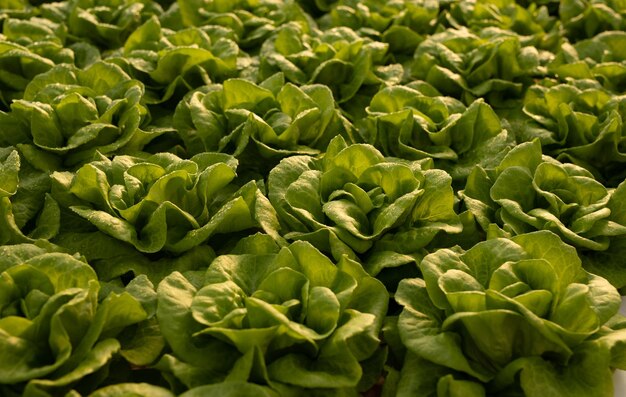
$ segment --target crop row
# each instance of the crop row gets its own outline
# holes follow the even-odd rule
[[[247,396],[612,397],[612,370],[626,368],[626,318],[618,313],[626,281],[626,6],[622,1],[400,0],[234,0],[69,0],[58,2],[0,1],[0,397]]]

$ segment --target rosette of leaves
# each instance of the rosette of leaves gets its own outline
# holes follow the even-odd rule
[[[118,65],[131,76],[143,82],[147,90],[145,101],[149,104],[157,104],[173,98],[177,100],[190,91],[201,86],[215,82],[221,82],[227,78],[236,75],[238,69],[237,64],[241,52],[234,40],[234,33],[229,29],[218,27],[214,29],[188,28],[175,31],[162,28],[158,18],[152,17],[132,33],[118,52],[110,54],[107,61]]]
[[[59,227],[59,207],[53,198],[48,194],[51,186],[49,179],[50,170],[46,168],[47,164],[26,152],[26,156],[22,155],[12,147],[0,148],[0,244],[12,244],[30,242],[40,239],[48,239],[55,236]]]
[[[626,29],[626,22],[623,17],[626,13],[626,4],[618,0],[564,0],[559,2],[558,14],[564,29],[565,36],[573,42],[583,39],[590,38],[605,31],[622,30]]]
[[[498,115],[480,98],[467,107],[454,98],[439,96],[428,96],[421,93],[419,87],[410,85],[388,87],[376,93],[367,109],[368,117],[358,124],[360,134],[364,140],[379,149],[384,155],[414,160],[433,158],[436,166],[449,172],[454,180],[463,184],[474,165],[479,164],[484,167],[492,167],[497,165],[512,145],[512,136],[502,129]]]
[[[506,233],[516,235],[538,230],[549,230],[557,234],[565,241],[584,251],[588,250],[603,251],[607,249],[613,239],[626,235],[622,203],[626,194],[626,182],[614,189],[608,189],[594,179],[592,174],[585,169],[573,164],[559,162],[547,156],[542,157],[540,141],[536,140],[521,144],[511,150],[497,167],[490,169],[475,168],[469,177],[465,189],[461,192],[465,205],[475,216],[478,222],[485,231],[495,231],[493,222]]]
[[[326,153],[322,159],[308,156],[294,156],[285,159],[270,172],[268,183],[268,195],[278,215],[286,239],[309,241],[322,251],[331,253],[338,260],[345,254],[352,258],[361,257],[369,274],[377,275],[384,269],[411,264],[423,255],[422,249],[428,245],[438,233],[459,233],[462,227],[458,216],[453,209],[454,199],[450,176],[444,170],[430,169],[432,160],[412,161],[385,157],[373,146],[366,144],[347,145],[340,136],[331,141]]]
[[[481,30],[480,37],[463,27],[458,29],[448,29],[430,36],[417,47],[414,56],[414,60],[409,70],[411,77],[428,82],[444,95],[451,96],[461,100],[469,106],[477,97],[484,97],[491,106],[501,106],[504,100],[521,96],[525,88],[533,81],[533,77],[544,74],[543,62],[538,49],[532,46],[522,46],[519,35],[494,28]]]
[[[552,86],[536,85],[530,87],[525,97],[523,111],[530,120],[525,121],[524,135],[518,136],[525,141],[536,137],[540,139],[544,152],[560,160],[574,163],[589,170],[601,181],[613,186],[622,182],[626,177],[626,151],[622,144],[626,137],[626,131],[622,117],[626,109],[626,97],[613,95],[597,85],[581,83],[577,84],[560,84]]]
[[[52,252],[34,245],[23,244],[0,247],[0,392],[4,396],[52,396],[65,395],[73,388],[88,392],[93,389],[107,377],[109,364],[122,353],[121,332],[147,319],[150,300],[154,306],[155,293],[135,296],[132,284],[125,290],[108,293],[102,290],[96,274],[89,265],[75,256]],[[139,288],[137,292],[147,290]]]
[[[620,95],[626,88],[626,53],[623,49],[626,42],[626,32],[620,31],[608,31],[599,34],[589,39],[579,41],[573,45],[564,43],[552,61],[548,65],[549,74],[556,76],[561,80],[576,79],[595,79],[605,88]]]
[[[493,27],[514,32],[520,36],[520,41],[525,45],[529,45],[548,50],[553,50],[561,41],[560,25],[557,18],[553,17],[546,6],[539,6],[535,4],[525,7],[513,0],[478,0],[474,2],[458,2],[453,4],[448,14],[448,22],[453,26],[467,26],[471,31],[479,33],[483,29]]]
[[[281,26],[274,36],[264,42],[259,53],[259,80],[263,80],[278,72],[283,72],[287,80],[297,85],[316,83],[328,85],[338,103],[344,103],[351,100],[358,103],[362,102],[361,96],[369,102],[372,95],[382,87],[399,83],[403,75],[402,65],[396,64],[388,64],[386,60],[388,53],[388,44],[361,37],[349,27],[338,27],[329,29],[322,32],[316,31],[306,35],[298,24],[292,23]],[[346,112],[351,113],[349,106]]]
[[[403,54],[412,55],[418,44],[425,39],[425,35],[433,33],[439,24],[440,2],[418,2],[411,0],[403,0],[387,2],[382,2],[370,0],[363,1],[351,0],[341,0],[334,4],[330,11],[318,20],[322,28],[346,26],[366,37],[378,37],[382,41],[389,44],[389,50],[397,58]]]
[[[114,49],[122,46],[130,34],[153,15],[159,15],[164,12],[159,4],[150,0],[68,0],[66,22],[69,34],[78,41],[88,41],[104,49]]]
[[[254,181],[250,181],[241,187],[233,181],[236,175],[237,160],[230,155],[215,153],[201,153],[186,161],[170,153],[160,153],[149,157],[116,156],[111,160],[105,158],[85,164],[75,172],[57,172],[52,174],[53,184],[52,194],[63,207],[67,208],[103,233],[130,244],[143,253],[167,252],[181,254],[203,243],[213,235],[237,232],[249,229],[255,230],[262,229],[274,234],[277,221],[273,209]]]
[[[59,65],[33,79],[27,87],[23,99],[14,101],[11,105],[11,112],[0,115],[0,123],[3,127],[0,133],[0,142],[13,145],[22,143],[39,152],[46,158],[55,158],[66,166],[76,165],[91,159],[97,150],[103,154],[111,154],[121,150],[139,151],[159,133],[150,130],[144,131],[139,128],[147,119],[147,110],[141,102],[144,91],[143,85],[138,81],[132,79],[118,67],[112,64],[97,62],[85,69],[81,69],[65,64]]]
[[[308,154],[313,155],[325,151],[331,139],[340,134],[351,140],[351,126],[336,107],[332,93],[328,87],[319,84],[298,86],[285,82],[282,74],[278,74],[258,85],[243,79],[229,79],[221,85],[208,86],[191,93],[177,105],[173,124],[182,138],[188,153],[193,154],[209,151],[230,152],[243,162],[256,164],[256,169],[270,169],[280,158],[296,154]]]
[[[51,69],[54,65],[53,61],[35,53],[22,45],[8,41],[0,41],[0,67],[2,71],[0,74],[0,101],[3,109],[8,109],[12,101],[17,99],[21,99],[28,84],[37,76]]]
[[[215,391],[215,395],[229,395],[240,386],[240,395],[305,395],[356,396],[378,380],[384,363],[385,349],[380,345],[379,334],[387,307],[388,294],[381,283],[367,274],[358,263],[345,257],[335,264],[307,242],[296,242],[280,250],[272,239],[264,234],[241,240],[232,254],[216,257],[204,275],[173,273],[159,284],[157,313],[163,334],[173,353],[165,355],[157,365],[164,373],[171,373],[175,392],[212,383],[204,392]],[[193,395],[203,395],[200,387]]]
[[[307,32],[315,25],[311,17],[305,13],[297,2],[292,0],[281,1],[267,0],[207,1],[200,0],[186,1],[180,0],[178,4],[182,21],[185,26],[213,26],[217,25],[231,29],[235,36],[235,40],[240,47],[254,51],[273,33],[275,29],[285,23],[296,22]]]
[[[617,314],[621,302],[619,292],[604,279],[584,271],[575,250],[550,231],[539,231],[507,239],[499,238],[482,242],[467,250],[443,249],[429,255],[419,264],[424,279],[406,279],[401,282],[395,298],[403,308],[397,325],[401,339],[408,351],[397,387],[397,396],[428,395],[441,397],[522,395],[530,397],[544,396],[548,393],[555,395],[606,397],[613,395],[612,368],[623,368],[624,331],[613,331],[611,326],[624,318]]]
[[[2,26],[2,33],[7,41],[24,46],[30,51],[54,62],[54,64],[74,62],[74,54],[72,50],[64,47],[67,35],[67,28],[64,24],[56,22],[46,18],[38,17],[34,17],[25,20],[14,18],[8,18],[3,21]]]

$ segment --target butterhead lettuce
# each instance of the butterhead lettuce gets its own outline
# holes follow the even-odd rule
[[[623,116],[626,105],[626,97],[613,95],[594,84],[585,85],[581,84],[560,84],[549,87],[538,85],[531,86],[525,96],[523,110],[531,120],[526,126],[529,133],[527,139],[535,137],[540,139],[545,152],[562,161],[574,163],[589,170],[602,182],[614,186],[623,181],[626,174],[625,168],[626,156],[622,143],[625,135]]]
[[[106,376],[111,359],[121,351],[121,344],[117,337],[123,329],[145,320],[148,316],[141,303],[126,291],[99,296],[100,285],[95,272],[88,264],[76,257],[66,254],[49,252],[42,248],[28,244],[3,247],[0,269],[0,391],[3,395],[56,396],[75,387],[92,387],[93,381]]]
[[[611,367],[621,367],[620,358],[625,333],[609,328],[620,305],[619,293],[604,279],[584,271],[574,248],[565,244],[553,232],[541,231],[504,239],[498,238],[479,243],[467,251],[442,249],[425,257],[419,266],[425,279],[405,279],[400,284],[395,300],[404,308],[398,320],[399,335],[409,352],[401,375],[398,396],[413,395],[418,391],[435,396],[471,396],[506,395],[543,396],[548,391],[557,395],[580,396],[606,396],[612,392]]]
[[[481,164],[485,166],[496,165],[513,144],[511,135],[502,129],[498,115],[480,98],[467,107],[452,97],[423,95],[420,85],[388,87],[379,91],[366,109],[368,117],[358,124],[360,133],[364,140],[378,148],[387,156],[393,156],[406,159],[416,159],[433,158],[436,166],[449,172],[454,180],[462,183],[467,177],[474,165]]]
[[[263,229],[276,235],[277,221],[273,209],[254,181],[250,181],[241,186],[233,182],[236,175],[237,160],[230,155],[214,153],[201,153],[188,160],[181,159],[172,154],[160,153],[146,158],[127,156],[117,156],[110,160],[105,158],[85,164],[75,172],[57,172],[52,175],[54,195],[63,207],[67,208],[104,233],[132,245],[141,252],[152,253],[163,250],[175,253],[182,253],[203,243],[214,234],[234,232],[249,229]]]
[[[201,86],[215,82],[220,82],[237,74],[240,49],[234,41],[234,33],[223,29],[210,30],[192,27],[175,31],[163,28],[159,19],[153,16],[133,32],[118,51],[109,55],[106,60],[119,66],[132,77],[141,81],[146,87],[146,104],[157,104],[173,99],[178,100],[188,92]]]
[[[342,103],[352,100],[362,90],[361,95],[368,97],[370,91],[379,87],[396,84],[401,81],[403,73],[402,65],[396,64],[385,65],[388,49],[388,44],[362,37],[348,27],[336,27],[320,33],[303,34],[301,26],[293,23],[281,26],[272,37],[265,41],[260,50],[259,59],[259,79],[263,80],[277,72],[283,72],[287,80],[298,85],[315,83],[327,85],[331,90],[337,102]]]
[[[616,189],[608,189],[594,179],[592,175],[583,168],[570,164],[563,164],[541,155],[541,148],[538,140],[519,145],[507,154],[499,166],[492,170],[474,169],[469,179],[463,194],[467,207],[474,212],[485,231],[489,228],[489,223],[495,222],[507,232],[514,234],[521,234],[534,230],[548,229],[553,231],[572,244],[579,247],[594,250],[605,250],[609,245],[611,236],[618,236],[626,234],[626,225],[613,221],[621,219],[621,201],[626,189],[626,185],[622,184]]]
[[[11,147],[0,149],[0,244],[11,244],[33,242],[39,239],[48,239],[54,237],[58,231],[60,218],[59,208],[55,200],[49,195],[50,183],[48,169],[40,168],[44,162],[38,161],[31,156],[30,160],[34,161],[29,163],[28,151],[25,152],[28,156],[20,155],[19,151]]]
[[[385,157],[371,145],[363,144],[347,145],[340,136],[331,141],[326,153],[321,159],[308,156],[295,156],[285,159],[270,172],[268,183],[268,196],[277,212],[285,238],[289,240],[303,240],[311,242],[324,251],[330,253],[338,260],[343,255],[365,257],[366,267],[374,275],[384,268],[404,264],[411,256],[420,257],[420,250],[427,246],[438,233],[459,233],[462,229],[460,220],[453,207],[454,198],[451,186],[451,178],[444,170],[430,169],[431,161],[410,161]]]
[[[626,317],[616,314],[626,283],[626,137],[624,127],[626,80],[626,0],[0,0],[0,397],[613,397],[612,371],[626,368]]]
[[[587,256],[593,259],[594,271],[609,278],[620,289],[623,285],[621,265],[613,265],[614,260],[619,263],[626,231],[626,218],[623,204],[626,191],[626,183],[622,183],[616,188],[607,188],[593,178],[592,174],[584,168],[568,163],[562,163],[541,154],[541,144],[536,140],[521,144],[511,150],[497,167],[486,170],[478,167],[473,170],[461,195],[465,206],[474,215],[477,222],[488,235],[516,235],[538,230],[549,230],[557,234],[566,242],[578,248],[583,260],[583,264],[587,264]],[[606,274],[602,265],[606,261]]]
[[[479,97],[489,98],[491,105],[499,105],[503,98],[513,98],[521,96],[526,86],[530,85],[531,77],[539,76],[543,73],[541,57],[537,48],[523,45],[518,36],[499,29],[485,29],[478,36],[464,27],[457,29],[450,29],[431,35],[417,47],[410,70],[410,74],[412,78],[428,82],[444,94],[461,100],[468,105]]]
[[[216,151],[230,153],[240,158],[242,162],[254,162],[258,170],[265,168],[259,161],[259,156],[269,165],[273,165],[280,159],[289,155],[300,154],[317,154],[324,150],[332,138],[340,134],[351,141],[351,125],[341,114],[337,108],[331,91],[324,85],[305,85],[299,87],[291,83],[286,83],[280,73],[257,85],[245,79],[229,79],[221,85],[207,86],[192,93],[178,104],[174,118],[174,125],[182,138],[186,149],[191,154],[207,151]]]
[[[356,391],[366,389],[375,383],[384,355],[378,336],[387,307],[387,292],[381,283],[367,274],[358,263],[345,257],[335,264],[307,242],[297,242],[280,249],[265,235],[258,235],[241,241],[234,253],[216,258],[203,275],[174,273],[162,281],[158,288],[158,315],[163,333],[173,352],[163,357],[158,366],[169,372],[187,389],[214,382],[219,385],[206,390],[226,390],[231,382],[249,382],[261,392],[260,385],[281,395],[316,393],[327,395],[356,395]]]
[[[5,127],[0,135],[0,139],[11,144],[29,144],[30,150],[40,152],[41,156],[56,157],[66,166],[74,166],[90,160],[97,150],[101,153],[113,153],[124,148],[130,151],[140,150],[157,134],[141,131],[140,127],[147,116],[147,108],[141,103],[144,90],[143,85],[138,81],[132,79],[118,67],[110,63],[97,62],[85,69],[81,69],[65,64],[59,65],[45,73],[40,74],[30,82],[26,89],[23,99],[14,101],[11,106],[11,112],[1,115],[0,124]]]

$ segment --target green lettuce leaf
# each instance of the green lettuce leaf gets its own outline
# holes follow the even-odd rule
[[[8,109],[14,99],[21,99],[27,86],[33,78],[51,69],[54,65],[53,61],[28,49],[28,48],[22,45],[8,41],[3,41],[0,45],[0,100],[3,110]],[[1,143],[5,139],[0,139]]]
[[[575,84],[560,84],[550,87],[535,85],[530,87],[525,97],[523,111],[530,119],[524,129],[530,133],[519,137],[523,140],[529,140],[538,137],[541,141],[545,153],[549,154],[562,161],[576,164],[589,170],[602,182],[614,186],[623,181],[626,176],[624,169],[626,154],[621,143],[626,131],[622,117],[626,103],[623,96],[615,96],[596,85],[579,87]]]
[[[3,23],[2,32],[7,41],[23,46],[33,53],[51,61],[55,64],[66,63],[73,63],[75,58],[74,53],[70,48],[66,48],[67,28],[64,24],[46,18],[38,17],[32,17],[28,19],[7,18]]]
[[[69,0],[67,6],[67,24],[69,33],[74,36],[83,38],[103,48],[116,48],[123,44],[128,36],[152,15],[161,15],[162,10],[158,3],[148,0],[141,1],[131,0]]]
[[[146,87],[146,103],[157,104],[172,100],[178,100],[189,91],[212,82],[220,82],[238,72],[238,60],[242,55],[238,46],[233,40],[236,38],[232,32],[226,29],[213,29],[189,28],[176,31],[162,28],[158,18],[153,16],[131,34],[119,51],[110,55],[106,60],[119,66],[131,76],[143,82]]]
[[[328,85],[338,103],[342,104],[355,118],[360,110],[350,110],[350,105],[345,103],[352,100],[355,107],[362,102],[361,97],[367,98],[371,96],[370,92],[384,86],[397,84],[401,81],[403,74],[402,65],[385,63],[388,50],[388,44],[361,37],[349,27],[340,27],[329,29],[320,34],[306,34],[298,24],[285,24],[278,29],[274,35],[262,44],[259,56],[259,80],[263,80],[278,72],[283,72],[286,80],[299,85],[315,83]]]
[[[558,19],[552,15],[546,6],[536,6],[526,7],[513,0],[479,0],[474,2],[463,2],[453,3],[450,9],[448,19],[450,24],[454,26],[466,26],[473,32],[478,34],[485,29],[494,28],[515,32],[523,44],[554,52],[555,48],[560,44],[561,36],[560,25],[557,23]]]
[[[237,44],[246,49],[256,49],[280,26],[285,23],[294,22],[299,23],[306,32],[315,25],[310,16],[305,13],[296,1],[283,1],[279,2],[268,0],[255,1],[247,0],[239,0],[237,1],[214,1],[209,3],[198,1],[178,1],[182,21],[185,26],[209,27],[214,28],[218,26],[229,29],[234,34]]]
[[[389,44],[389,51],[398,59],[406,58],[412,54],[419,43],[424,40],[426,34],[432,34],[438,26],[441,6],[438,2],[419,2],[409,1],[381,2],[368,0],[364,1],[348,0],[341,0],[336,2],[327,14],[319,18],[319,23],[323,29],[345,26],[350,28],[365,37],[380,37],[381,41]]]
[[[48,171],[45,167],[49,164],[44,164],[29,156],[28,151],[24,152],[25,156],[11,147],[0,149],[0,244],[10,244],[30,242],[34,242],[39,239],[50,239],[56,235],[60,225],[60,211],[57,203],[49,194],[51,186]]]
[[[626,23],[624,19],[624,14],[626,11],[626,6],[622,1],[606,0],[583,1],[569,0],[564,0],[559,2],[558,14],[564,29],[565,36],[574,41],[592,37],[604,31],[613,30],[623,30]]]
[[[626,183],[622,183],[617,189],[608,189],[594,179],[589,171],[573,164],[564,164],[546,156],[542,157],[539,139],[519,145],[510,151],[496,168],[488,170],[476,167],[469,178],[465,188],[461,193],[465,205],[474,215],[477,221],[485,231],[491,228],[490,224],[495,223],[507,233],[514,235],[521,234],[535,230],[550,230],[556,233],[565,241],[575,246],[583,252],[587,250],[602,251],[606,250],[614,239],[626,235],[626,225],[620,211],[613,211],[610,204],[613,194],[621,198],[626,187]]]
[[[584,40],[579,41],[573,44],[563,43],[548,65],[548,72],[562,81],[570,79],[592,79],[597,81],[605,88],[617,94],[621,94],[626,86],[626,54],[623,50],[623,44],[626,40],[626,33],[622,31],[606,31]],[[572,84],[578,84],[574,80]]]
[[[97,390],[89,395],[88,397],[141,397],[145,396],[162,397],[175,397],[173,393],[166,389],[145,383],[126,383],[124,384],[118,384],[107,386]]]

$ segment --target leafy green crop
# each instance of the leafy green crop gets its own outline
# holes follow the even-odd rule
[[[144,1],[128,0],[69,0],[67,6],[67,23],[69,34],[83,38],[97,45],[107,48],[118,48],[134,30],[151,15],[162,13],[160,5],[149,0]]]
[[[258,163],[259,156],[269,162],[294,154],[317,154],[324,150],[332,138],[338,135],[344,136],[351,140],[351,126],[338,110],[331,91],[324,85],[306,85],[299,87],[289,83],[285,84],[282,74],[278,73],[259,85],[243,79],[229,79],[221,85],[207,86],[205,90],[194,92],[178,104],[174,118],[174,125],[184,141],[188,153],[193,154],[208,151],[228,152],[247,162],[256,162],[255,166],[262,171],[263,165]]]
[[[47,168],[39,168],[42,164],[32,157],[32,163],[11,146],[0,151],[0,204],[0,244],[33,242],[37,239],[48,239],[54,237],[58,231],[60,218],[59,208],[56,202],[49,194],[51,187]],[[25,146],[25,153],[30,154]]]
[[[127,291],[99,296],[100,287],[96,274],[88,264],[67,254],[52,253],[33,245],[16,245],[3,247],[0,265],[0,352],[0,391],[5,395],[52,396],[82,382],[89,384],[88,378],[105,374],[113,356],[121,350],[121,344],[117,337],[123,329],[147,319],[148,315],[141,303]]]
[[[130,75],[144,83],[147,88],[147,103],[161,103],[174,97],[178,99],[190,90],[215,81],[221,81],[228,77],[236,74],[239,49],[233,40],[232,34],[219,30],[212,31],[195,28],[183,29],[175,32],[163,29],[158,19],[153,16],[131,34],[117,54],[111,54],[107,61],[119,65]]]
[[[377,147],[386,155],[409,159],[434,158],[436,166],[449,172],[454,180],[464,181],[467,177],[474,165],[493,166],[497,164],[513,143],[509,133],[502,129],[499,118],[489,106],[479,99],[466,108],[462,103],[451,97],[436,96],[432,97],[422,94],[419,85],[397,86],[385,88],[376,94],[367,108],[368,116],[358,127],[365,141]]]
[[[458,233],[462,230],[460,219],[453,209],[454,199],[450,176],[442,170],[429,169],[432,163],[428,161],[410,161],[393,158],[386,158],[372,146],[363,144],[348,145],[339,137],[332,140],[323,158],[318,159],[307,156],[293,156],[284,160],[270,172],[268,195],[277,212],[287,239],[309,241],[324,251],[329,252],[338,260],[343,254],[355,258],[359,255],[364,259],[369,273],[376,274],[384,268],[404,265],[413,256],[417,257],[439,232]]]
[[[530,87],[524,100],[525,104],[523,110],[534,121],[526,125],[531,137],[540,137],[546,153],[550,154],[560,160],[574,163],[589,170],[601,180],[611,185],[616,185],[623,181],[626,176],[625,171],[626,154],[621,143],[624,139],[625,130],[622,116],[626,103],[624,96],[615,96],[596,86],[580,88],[572,84],[561,84],[550,87],[537,85]]]
[[[0,46],[0,64],[2,67],[2,72],[0,75],[0,92],[3,108],[8,107],[13,99],[21,99],[26,88],[31,79],[42,73],[46,72],[54,66],[54,62],[49,59],[30,51],[28,48],[16,43],[4,42]]]
[[[259,235],[242,241],[234,254],[217,257],[202,277],[174,273],[162,281],[158,289],[158,313],[163,334],[173,350],[173,356],[165,355],[158,366],[170,372],[188,388],[213,382],[254,381],[281,393],[304,393],[308,389],[322,389],[330,395],[343,395],[347,393],[333,390],[368,386],[377,380],[362,377],[366,367],[381,364],[378,354],[378,336],[387,304],[387,293],[382,284],[365,273],[359,264],[345,257],[335,265],[307,242],[297,242],[280,250],[265,236]]]
[[[336,27],[345,26],[359,32],[365,36],[380,36],[381,41],[389,44],[390,52],[402,59],[402,55],[411,54],[423,39],[425,34],[433,33],[438,24],[439,8],[438,2],[395,1],[390,2],[345,0],[340,0],[327,14],[320,19],[320,24],[324,27]]]
[[[626,318],[617,312],[626,290],[626,100],[626,2],[622,0],[0,0],[0,397],[404,397],[614,397],[612,377],[616,369],[626,370]]]
[[[225,28],[231,31],[235,36],[235,41],[244,49],[259,47],[274,31],[278,27],[286,23],[295,22],[301,26],[305,31],[309,31],[313,24],[310,18],[295,1],[251,0],[218,1],[206,2],[194,0],[179,2],[181,20],[185,26],[207,27],[211,29],[220,28]]]
[[[251,181],[240,187],[232,182],[236,175],[237,161],[231,156],[214,153],[201,153],[186,161],[170,154],[163,153],[144,158],[125,156],[117,156],[110,160],[106,158],[86,164],[75,172],[58,172],[51,175],[54,182],[53,195],[62,206],[68,208],[106,234],[133,245],[138,251],[151,253],[163,250],[176,253],[184,252],[201,244],[216,233],[227,233],[258,227],[274,234],[277,222],[274,212],[267,199],[259,190],[255,182]]]
[[[147,114],[147,110],[141,102],[144,90],[143,86],[140,82],[131,79],[119,68],[112,64],[97,62],[82,70],[68,65],[59,65],[33,79],[26,88],[23,99],[14,101],[11,106],[11,113],[1,114],[0,123],[4,128],[0,136],[0,141],[12,144],[21,144],[28,145],[30,151],[41,152],[41,156],[56,157],[69,167],[89,160],[97,151],[106,154],[122,150],[141,150],[154,136],[139,129]]]
[[[419,45],[414,55],[414,60],[410,68],[411,77],[428,82],[445,95],[453,96],[469,104],[477,97],[487,97],[495,105],[500,105],[504,98],[514,98],[521,95],[532,77],[541,76],[543,72],[539,51],[535,47],[522,45],[520,38],[516,35],[495,29],[484,29],[479,36],[463,28],[447,30],[430,36]]]
[[[626,82],[626,56],[621,45],[626,37],[626,33],[622,31],[607,31],[586,40],[582,40],[574,44],[564,43],[548,65],[549,72],[561,79],[595,79],[604,87],[609,90],[618,93],[622,92]],[[589,85],[585,80],[574,84],[585,83]]]
[[[303,33],[299,25],[289,24],[281,27],[274,36],[266,41],[260,49],[259,79],[264,79],[279,71],[283,72],[288,81],[298,84],[320,83],[328,86],[339,103],[347,102],[355,97],[359,91],[368,87],[375,90],[380,86],[393,85],[401,81],[403,70],[399,64],[383,65],[388,49],[387,44],[360,37],[357,33],[346,27],[332,28],[319,35],[308,35]],[[367,90],[360,95],[368,97]]]
[[[483,229],[487,231],[495,223],[508,233],[515,235],[537,230],[550,230],[560,235],[565,241],[583,249],[604,250],[608,248],[612,237],[626,235],[626,224],[622,223],[623,216],[621,207],[626,193],[626,184],[622,183],[618,188],[609,190],[595,180],[589,172],[582,168],[572,164],[562,164],[551,158],[542,159],[539,141],[521,144],[511,150],[498,166],[491,170],[475,169],[468,179],[468,183],[462,194],[466,205],[473,213]]]
[[[466,26],[475,32],[487,28],[495,28],[515,32],[523,43],[543,49],[552,50],[558,45],[560,40],[559,31],[559,26],[555,17],[550,15],[546,6],[525,8],[513,0],[478,0],[474,2],[457,2],[451,8],[449,16],[450,24],[454,26]]]
[[[626,10],[626,6],[622,1],[604,0],[583,1],[569,0],[565,0],[559,3],[559,15],[566,31],[566,35],[572,39],[588,38],[605,31],[616,30],[623,30],[625,22],[623,15]]]
[[[446,396],[521,393],[526,396],[543,396],[547,389],[556,395],[583,396],[603,396],[611,393],[611,377],[606,365],[621,367],[622,363],[612,358],[613,343],[602,328],[616,313],[620,304],[619,294],[606,280],[585,272],[573,248],[566,245],[554,233],[544,231],[516,236],[509,239],[493,239],[477,244],[466,252],[443,249],[425,257],[420,266],[425,279],[405,279],[400,284],[396,299],[404,308],[398,320],[399,334],[409,352],[401,377],[398,396],[413,395],[418,391]]]

